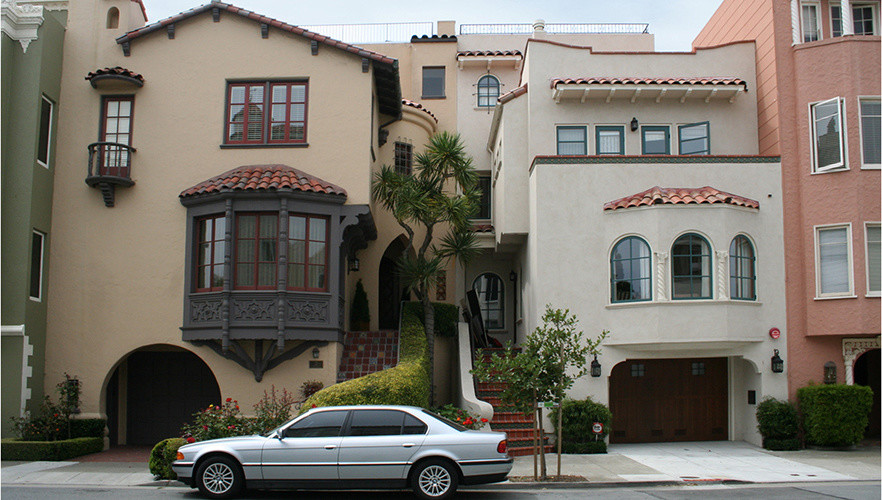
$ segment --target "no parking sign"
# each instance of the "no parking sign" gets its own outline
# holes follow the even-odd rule
[[[598,422],[594,422],[592,428],[592,432],[595,434],[602,434],[603,432],[604,427],[602,423]]]

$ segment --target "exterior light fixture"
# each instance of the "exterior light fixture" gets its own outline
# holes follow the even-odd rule
[[[630,128],[632,132],[637,131],[639,123],[635,116],[633,117],[630,123]]]
[[[590,364],[591,376],[596,378],[601,376],[601,364],[597,361],[597,356],[595,353],[593,361]]]
[[[836,384],[837,380],[837,370],[836,365],[833,361],[829,361],[824,364],[824,384]]]
[[[784,363],[783,359],[779,355],[779,349],[774,349],[774,353],[771,359],[771,368],[773,373],[782,373],[784,368]]]
[[[313,359],[318,359],[320,355],[320,351],[318,347],[314,347],[312,351],[312,355]]]
[[[517,273],[516,273],[512,270],[509,275],[509,277],[510,281],[514,282],[517,281]]]
[[[349,261],[349,271],[354,272],[355,272],[359,271],[360,263],[358,258],[351,258]]]

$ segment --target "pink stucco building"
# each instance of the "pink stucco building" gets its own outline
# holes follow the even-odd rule
[[[698,48],[739,40],[756,40],[757,87],[760,154],[781,154],[783,192],[788,351],[785,359],[792,399],[798,389],[812,382],[821,384],[834,366],[838,383],[871,385],[876,395],[869,431],[879,436],[880,270],[880,2],[874,1],[725,0],[693,43]]]

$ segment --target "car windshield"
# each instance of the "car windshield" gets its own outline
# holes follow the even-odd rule
[[[425,409],[421,410],[426,414],[443,423],[461,432],[469,430],[460,424],[440,415]]]

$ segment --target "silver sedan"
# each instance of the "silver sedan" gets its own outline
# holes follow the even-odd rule
[[[180,480],[211,498],[230,498],[245,489],[401,489],[410,487],[419,498],[443,500],[453,494],[459,484],[479,484],[503,481],[512,467],[512,460],[507,454],[506,434],[498,432],[483,432],[470,430],[424,409],[404,406],[343,406],[315,408],[266,434],[205,441],[182,446],[172,467]]]

